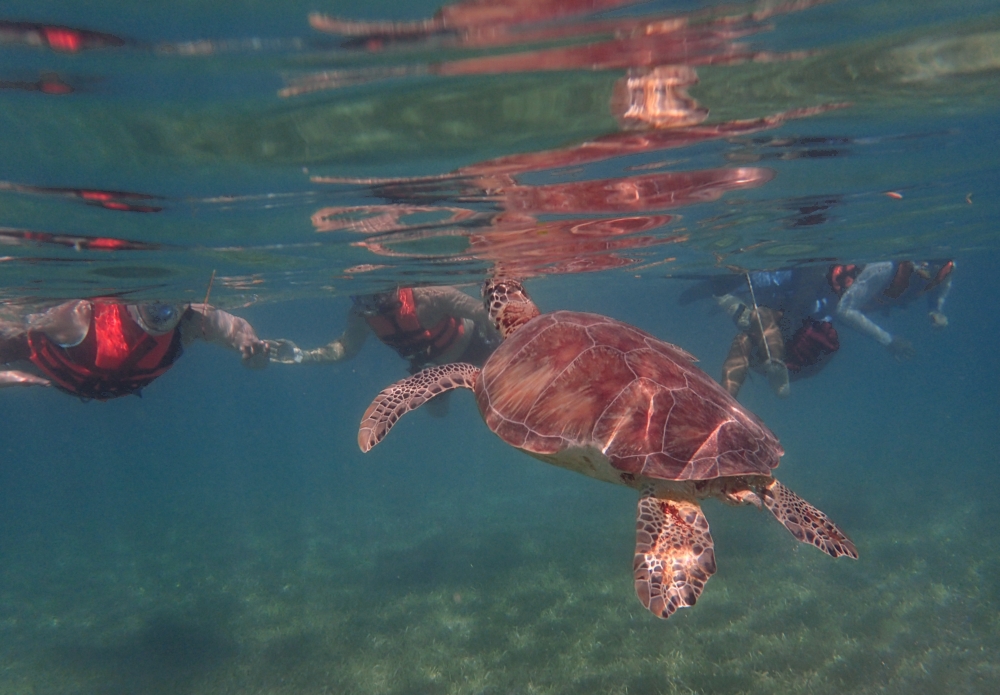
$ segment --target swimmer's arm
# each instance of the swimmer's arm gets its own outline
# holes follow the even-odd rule
[[[204,304],[192,304],[185,313],[179,326],[183,343],[186,345],[198,339],[240,352],[245,366],[252,368],[262,368],[268,365],[268,347],[256,334],[252,326],[246,320]]]
[[[948,295],[951,292],[952,280],[950,273],[941,283],[928,294],[928,306],[931,312],[943,313],[943,308]]]
[[[301,362],[315,364],[332,363],[351,359],[356,356],[364,344],[370,332],[370,328],[364,318],[353,311],[349,311],[347,319],[347,324],[343,333],[340,337],[324,346],[310,350],[301,351]]]
[[[836,311],[838,318],[856,330],[869,336],[881,344],[888,347],[892,342],[892,336],[866,316],[862,310],[876,295],[887,287],[892,278],[894,268],[891,262],[869,264],[864,268],[855,281],[844,293],[838,303]]]
[[[888,346],[892,341],[892,335],[872,321],[863,313],[855,309],[846,309],[838,306],[837,316],[840,320],[846,323],[856,330],[869,336],[884,346]]]

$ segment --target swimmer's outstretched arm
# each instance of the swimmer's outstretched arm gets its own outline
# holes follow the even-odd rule
[[[348,311],[347,322],[343,335],[323,346],[307,350],[300,349],[294,342],[285,339],[267,340],[272,361],[288,364],[328,364],[351,359],[358,354],[371,331],[366,321],[354,311]]]
[[[257,336],[253,328],[246,320],[204,304],[191,304],[179,324],[183,341],[185,345],[199,339],[240,352],[245,366],[256,369],[266,367],[268,363],[268,345]]]
[[[845,292],[839,301],[836,311],[837,317],[855,329],[871,337],[885,347],[898,360],[908,359],[913,356],[915,351],[911,342],[899,336],[894,336],[870,319],[861,309],[869,305],[889,285],[895,272],[895,266],[891,261],[867,264],[854,282]]]
[[[882,328],[863,313],[862,309],[873,301],[875,297],[887,287],[894,273],[894,267],[891,261],[867,264],[854,282],[845,292],[838,303],[836,311],[837,317],[856,330],[865,334],[885,346],[889,346],[892,341],[892,335]]]
[[[952,278],[950,273],[941,283],[928,294],[928,315],[934,328],[942,328],[948,326],[948,320],[943,311],[944,305],[952,286]]]

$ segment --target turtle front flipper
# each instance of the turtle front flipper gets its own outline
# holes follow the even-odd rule
[[[455,388],[463,388],[474,389],[475,381],[480,371],[478,367],[465,363],[452,363],[425,369],[384,389],[373,401],[363,415],[358,434],[358,444],[363,452],[367,452],[382,440],[402,415],[424,404],[432,398]]]
[[[858,559],[858,552],[852,541],[831,521],[827,515],[809,503],[776,480],[772,481],[764,487],[760,496],[764,504],[773,514],[799,541],[812,544],[832,557],[848,556],[854,559]]]
[[[634,562],[635,587],[638,598],[656,617],[667,618],[679,608],[694,605],[709,578],[716,570],[714,547],[707,520],[698,504],[692,501],[644,495],[638,504],[636,550]]]

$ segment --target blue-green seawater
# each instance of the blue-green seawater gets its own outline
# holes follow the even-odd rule
[[[835,102],[846,106],[758,132],[519,177],[526,186],[740,166],[769,168],[770,182],[660,212],[674,217],[649,233],[660,241],[607,252],[628,262],[594,272],[540,271],[526,282],[538,306],[599,312],[632,323],[689,351],[716,377],[735,329],[708,301],[682,303],[681,296],[699,277],[812,263],[953,257],[956,265],[945,330],[932,330],[921,304],[873,318],[914,342],[916,355],[903,363],[860,334],[841,328],[841,350],[818,376],[793,383],[791,398],[777,400],[762,377],[751,377],[739,398],[778,434],[786,451],[777,476],[832,517],[857,544],[860,560],[832,559],[794,539],[764,512],[706,501],[719,567],[696,605],[661,621],[642,608],[632,588],[636,493],[546,465],[504,444],[483,425],[469,392],[455,393],[447,417],[413,412],[369,455],[356,448],[358,420],[377,391],[406,374],[403,360],[371,338],[357,358],[337,365],[246,370],[232,352],[197,342],[139,397],[83,403],[54,389],[0,390],[0,694],[18,695],[532,693],[986,694],[1000,691],[1000,332],[998,211],[1000,126],[1000,6],[995,1],[890,3],[847,0],[776,13],[739,41],[786,59],[695,66],[700,82],[689,90],[716,124]],[[317,232],[310,219],[320,208],[401,204],[365,184],[317,184],[309,175],[362,178],[438,175],[498,156],[570,147],[619,130],[608,104],[620,67],[451,77],[419,71],[289,98],[278,91],[310,73],[436,63],[494,52],[416,42],[367,53],[309,28],[308,12],[367,19],[416,19],[433,15],[435,2],[100,2],[72,4],[7,0],[0,19],[91,29],[135,40],[129,47],[69,53],[0,42],[0,81],[30,82],[52,71],[77,90],[62,96],[9,87],[0,94],[0,228],[82,238],[109,237],[163,246],[157,250],[96,251],[50,242],[0,244],[0,296],[8,305],[107,295],[201,302],[213,270],[212,302],[250,321],[259,334],[315,347],[340,335],[354,294],[401,284],[459,284],[472,294],[499,257],[471,251],[467,239],[489,225],[443,228],[388,241],[392,256],[359,231]],[[39,187],[128,191],[159,196],[160,213],[110,210]],[[496,215],[498,202],[447,189],[419,203]],[[610,18],[683,15],[712,4],[652,2],[607,13]],[[210,55],[178,55],[179,48],[204,39]],[[588,249],[585,259],[598,264],[609,255]]]

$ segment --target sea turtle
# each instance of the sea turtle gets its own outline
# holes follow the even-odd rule
[[[382,439],[402,415],[443,392],[460,387],[472,389],[485,422],[501,439],[541,460],[603,480],[640,489],[634,575],[637,597],[655,615],[666,619],[678,608],[693,605],[716,568],[714,543],[698,500],[713,497],[731,504],[765,506],[799,540],[814,545],[831,556],[858,557],[855,546],[828,517],[771,476],[784,451],[772,432],[694,364],[695,358],[683,350],[623,322],[597,314],[563,311],[541,314],[517,280],[502,278],[487,281],[483,290],[487,309],[505,340],[481,368],[459,363],[432,367],[388,387],[376,397],[363,416],[357,441],[366,453]]]

